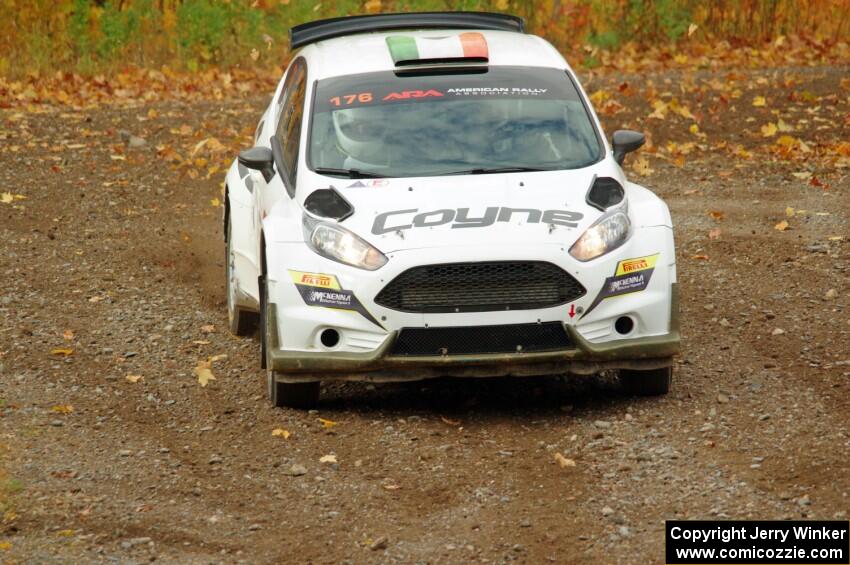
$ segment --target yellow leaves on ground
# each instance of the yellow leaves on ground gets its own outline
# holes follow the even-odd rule
[[[690,37],[695,33],[699,26],[695,23],[691,23],[688,28],[687,32],[687,36]]]
[[[74,409],[72,405],[64,404],[59,405],[54,405],[51,409],[52,412],[63,414],[68,414],[73,413]]]
[[[778,231],[784,231],[788,230],[790,226],[787,220],[782,220],[773,227]]]
[[[22,200],[26,199],[26,196],[19,194],[14,194],[10,192],[4,192],[0,194],[0,203],[6,204],[10,204],[17,200]]]
[[[198,361],[198,365],[194,368],[194,372],[201,387],[206,387],[209,383],[211,381],[216,379],[211,370],[211,361]]]
[[[792,207],[786,207],[785,213],[787,217],[794,217],[795,213],[795,209]]]
[[[9,542],[0,542],[0,551],[7,551],[11,549],[13,545]]]
[[[560,453],[556,452],[554,455],[555,460],[561,468],[565,468],[576,467],[576,463],[573,459],[567,458]]]
[[[337,460],[336,456],[332,454],[328,454],[323,456],[319,459],[320,463],[327,464],[336,464]]]
[[[756,96],[753,100],[752,105],[755,107],[765,107],[766,105],[766,100],[764,96]]]
[[[322,418],[318,418],[318,420],[322,425],[325,429],[328,429],[338,425],[338,422],[327,419]]]
[[[280,437],[284,439],[288,439],[291,437],[291,433],[287,430],[282,428],[276,428],[272,430],[271,435],[275,437]]]
[[[763,137],[771,137],[777,134],[778,128],[776,124],[771,122],[767,124],[762,126],[761,127],[761,133]]]
[[[51,355],[61,356],[65,356],[65,357],[73,355],[74,351],[72,348],[55,348],[51,350]]]
[[[221,202],[219,198],[214,198],[210,200],[210,202],[211,206],[215,207],[219,207],[221,206]]]
[[[201,387],[206,387],[209,383],[211,381],[216,379],[211,370],[212,363],[227,357],[227,354],[220,354],[209,357],[206,361],[200,360],[194,369],[194,372]]]
[[[715,221],[719,222],[723,220],[726,214],[722,211],[714,210],[708,212],[708,215],[714,219]]]
[[[125,378],[127,382],[135,384],[144,379],[142,375],[127,375]]]
[[[645,156],[641,156],[633,161],[632,165],[632,169],[637,173],[642,176],[649,176],[653,174],[655,170],[651,168],[648,160]]]

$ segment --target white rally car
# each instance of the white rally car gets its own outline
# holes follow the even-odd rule
[[[317,403],[320,380],[398,381],[443,376],[517,376],[574,373],[583,375],[616,368],[626,389],[637,394],[664,394],[670,387],[673,357],[679,349],[678,309],[673,231],[668,207],[654,193],[627,180],[621,167],[625,155],[644,144],[642,133],[615,131],[610,146],[576,76],[558,52],[541,38],[523,33],[522,19],[507,15],[462,12],[376,15],[317,21],[292,28],[294,56],[257,128],[253,148],[243,151],[226,176],[227,303],[232,332],[246,336],[260,324],[262,365],[267,369],[269,397],[274,405],[305,407]]]

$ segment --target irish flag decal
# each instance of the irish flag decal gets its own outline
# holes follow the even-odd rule
[[[462,59],[470,58],[487,60],[489,55],[486,39],[480,32],[467,32],[456,35],[432,38],[424,37],[400,36],[388,36],[386,40],[392,59],[396,65],[417,61]]]

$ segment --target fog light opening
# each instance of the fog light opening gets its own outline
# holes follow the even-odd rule
[[[329,328],[322,331],[320,335],[320,340],[323,345],[328,348],[333,348],[339,343],[340,339],[340,335],[338,331],[331,328]]]
[[[632,318],[627,316],[622,316],[617,319],[615,323],[615,329],[619,334],[624,335],[631,333],[634,328],[634,322]]]

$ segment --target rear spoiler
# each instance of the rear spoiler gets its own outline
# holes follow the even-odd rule
[[[419,13],[396,13],[342,17],[319,20],[298,25],[291,28],[290,33],[291,49],[295,50],[306,45],[323,40],[352,34],[402,29],[458,29],[507,31],[524,33],[524,20],[519,17],[505,14],[482,12],[421,12]]]

